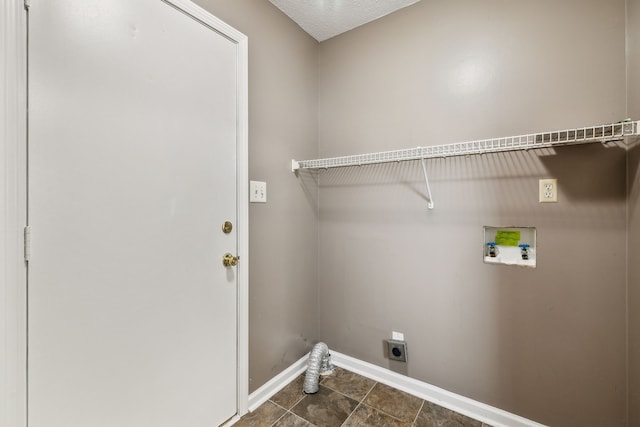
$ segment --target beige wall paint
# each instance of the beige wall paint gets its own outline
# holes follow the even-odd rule
[[[640,121],[640,0],[627,0],[627,56],[628,66],[627,70],[628,94],[628,112],[630,117]]]
[[[428,162],[437,210],[427,212],[418,164],[406,164],[322,173],[320,264],[320,337],[338,350],[552,425],[624,425],[624,279],[621,270],[624,235],[624,154],[617,150],[594,146],[565,148],[544,156],[520,153]],[[448,142],[620,120],[624,115],[622,1],[544,2],[526,5],[496,1],[425,2],[320,45],[320,64],[317,60],[318,44],[267,1],[195,0],[199,4],[250,37],[250,178],[269,183],[269,204],[251,205],[250,372],[252,391],[295,361],[317,340],[317,192],[314,174],[303,173],[293,181],[286,164],[290,157],[317,158],[317,100],[320,93],[320,155],[337,155]],[[525,224],[538,226],[541,262],[536,270],[484,266],[480,261],[481,225]],[[630,414],[631,426],[640,420],[637,398],[640,380],[634,357],[640,344],[633,333],[640,302],[639,272],[631,257],[640,237],[638,148],[629,155]],[[382,342],[392,330],[404,331],[410,344],[410,362],[407,367],[384,360]],[[534,202],[538,177],[558,177],[561,203],[543,206]],[[640,78],[629,79],[629,116],[638,119]],[[630,41],[638,39],[638,0],[629,0]],[[637,49],[629,49],[630,78],[638,69]],[[581,249],[604,248],[598,255]]]
[[[268,204],[250,204],[250,251],[249,356],[250,392],[254,390],[297,360],[308,351],[317,338],[317,301],[316,294],[317,260],[317,189],[313,181],[295,179],[288,169],[294,153],[300,157],[313,158],[317,153],[317,43],[267,0],[238,1],[234,0],[195,0],[198,4],[248,36],[249,40],[249,179],[267,182]]]
[[[629,152],[628,163],[628,305],[628,328],[629,350],[628,366],[629,376],[629,426],[640,425],[640,264],[639,259],[640,249],[640,140],[636,140]],[[627,0],[627,52],[628,116],[636,120],[640,120],[640,0]]]
[[[637,140],[629,153],[628,163],[629,167],[629,217],[628,234],[629,238],[628,245],[628,266],[629,270],[628,277],[628,297],[629,319],[628,331],[629,343],[629,426],[635,426],[640,425],[640,263],[638,258],[640,243],[640,144]]]
[[[320,172],[319,302],[320,336],[331,348],[549,425],[626,426],[626,261],[626,150],[593,145],[570,147],[542,153],[511,153],[427,161],[436,209],[427,211],[419,163],[408,163],[335,170]],[[422,2],[319,45],[319,150],[322,157],[454,142],[617,121],[625,118],[625,0],[508,2],[501,0],[435,0]],[[482,261],[482,225],[507,226],[512,224],[538,227],[538,269],[484,265]],[[392,364],[384,357],[383,342],[393,330],[404,332],[409,344],[409,364]],[[559,204],[537,203],[538,178],[559,178]]]

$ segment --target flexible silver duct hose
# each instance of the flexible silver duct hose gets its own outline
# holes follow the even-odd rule
[[[330,356],[328,346],[324,343],[320,342],[315,345],[310,353],[308,360],[308,364],[303,386],[303,390],[305,394],[313,394],[318,392],[319,388],[319,374],[328,374],[332,372],[334,368],[330,360]]]

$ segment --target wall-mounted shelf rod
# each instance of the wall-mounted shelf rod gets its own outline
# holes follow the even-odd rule
[[[292,172],[302,169],[323,169],[415,160],[444,157],[459,156],[499,152],[545,148],[567,145],[599,142],[603,143],[622,140],[626,137],[640,135],[640,121],[626,121],[618,123],[573,129],[491,139],[414,148],[374,153],[300,161],[292,160]]]

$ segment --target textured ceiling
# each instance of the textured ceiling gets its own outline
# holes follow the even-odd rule
[[[269,0],[300,26],[305,31],[320,42],[367,23],[400,9],[415,3],[420,0]]]

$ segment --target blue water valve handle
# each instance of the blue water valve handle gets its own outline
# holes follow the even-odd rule
[[[519,244],[518,246],[523,249],[526,249],[530,247],[530,244]]]
[[[493,258],[497,257],[497,255],[496,242],[489,242],[485,244],[488,246],[488,256],[492,257]]]

